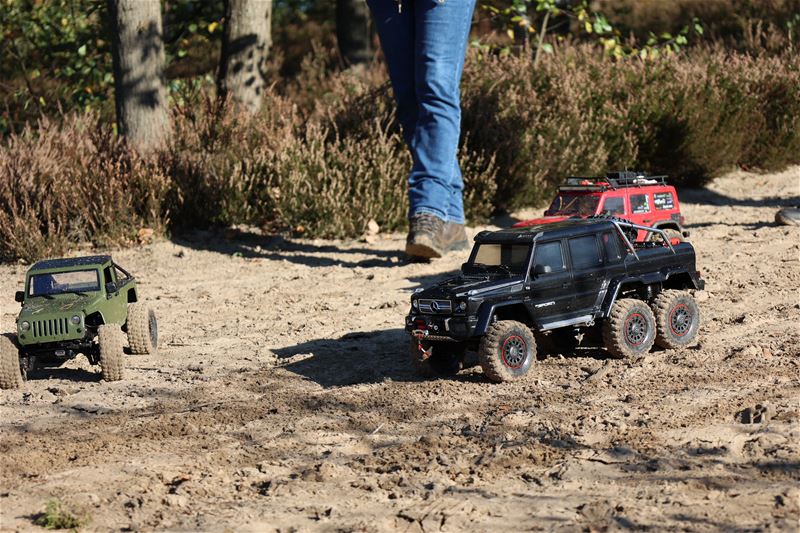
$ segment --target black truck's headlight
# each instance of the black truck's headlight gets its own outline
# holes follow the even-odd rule
[[[411,301],[411,305],[413,309],[418,309],[418,301],[415,299]]]
[[[467,307],[467,303],[464,301],[460,302],[456,305],[456,311],[462,313],[466,311]]]
[[[27,321],[23,321],[19,323],[20,331],[26,332],[30,330],[30,323]]]

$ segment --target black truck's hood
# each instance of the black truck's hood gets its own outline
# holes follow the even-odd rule
[[[415,294],[415,298],[443,298],[452,299],[458,297],[477,296],[499,290],[503,290],[523,282],[522,276],[495,275],[475,276],[462,276],[464,275],[448,279]]]

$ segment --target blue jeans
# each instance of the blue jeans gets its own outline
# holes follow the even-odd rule
[[[464,224],[463,197],[463,180],[457,158],[461,118],[460,92],[459,88],[475,0],[400,0],[400,10],[397,0],[367,0],[377,28],[397,103],[397,115],[403,131],[403,137],[412,155],[413,165],[408,180],[410,206],[409,217],[420,214],[431,214],[450,222]]]

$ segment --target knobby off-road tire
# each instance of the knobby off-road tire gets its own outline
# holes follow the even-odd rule
[[[603,324],[602,333],[604,344],[612,357],[621,359],[634,357],[649,352],[653,345],[656,334],[656,322],[652,311],[648,305],[643,301],[635,299],[620,299],[615,302],[610,315]]]
[[[694,298],[687,291],[671,290],[665,290],[657,296],[651,305],[656,320],[657,330],[654,344],[667,349],[678,348],[688,346],[696,339],[700,324],[700,310]]]
[[[415,372],[422,377],[428,378],[450,376],[457,374],[461,368],[465,350],[464,346],[460,343],[443,341],[433,342],[419,339],[412,337],[410,344],[410,358]]]
[[[153,354],[157,353],[158,341],[158,335],[156,315],[152,309],[147,305],[143,303],[133,303],[128,305],[127,332],[128,341],[132,353],[140,355]]]
[[[526,325],[517,321],[503,320],[490,325],[485,335],[481,340],[478,353],[480,365],[488,379],[494,382],[505,382],[519,379],[526,375],[536,359],[536,345],[534,335]]]
[[[24,381],[21,371],[18,348],[11,338],[7,335],[0,335],[0,389],[15,389],[21,387]]]
[[[112,324],[102,325],[98,328],[99,356],[99,360],[102,378],[107,381],[117,381],[123,379],[124,367],[124,354],[123,350],[124,342],[124,336],[119,326]]]

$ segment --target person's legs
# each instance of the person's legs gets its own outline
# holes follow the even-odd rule
[[[461,117],[460,96],[460,81],[475,0],[413,0],[415,32],[414,62],[416,95],[418,114],[413,141],[414,162],[409,179],[410,217],[421,214],[434,215],[450,223],[463,224],[463,182],[457,159]]]
[[[396,0],[367,0],[372,13],[381,43],[397,105],[397,117],[402,129],[404,140],[413,154],[412,145],[418,112],[416,96],[414,64],[414,48],[415,32],[413,12],[410,4],[399,10]]]

